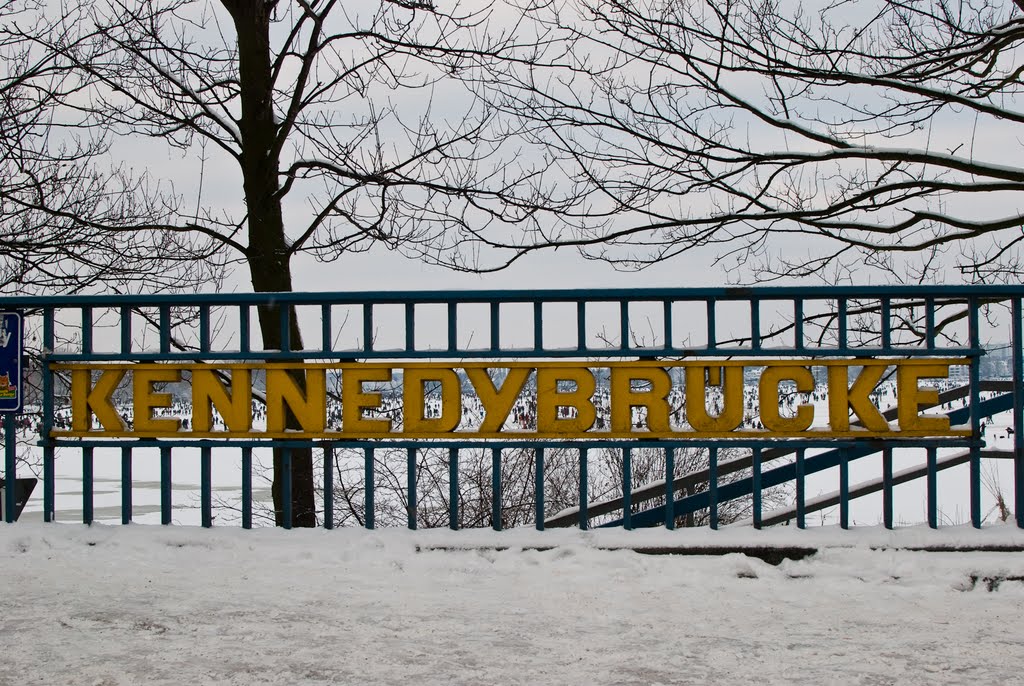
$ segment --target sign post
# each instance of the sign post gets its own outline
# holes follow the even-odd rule
[[[14,522],[17,516],[18,502],[17,491],[18,481],[16,477],[16,433],[15,416],[23,407],[22,352],[23,346],[23,335],[22,316],[20,312],[0,311],[0,412],[3,416],[5,451],[5,459],[3,503],[3,520],[8,523]]]

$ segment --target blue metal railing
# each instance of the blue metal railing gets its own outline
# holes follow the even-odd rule
[[[719,508],[739,483],[719,484],[719,450],[725,446],[751,451],[749,495],[760,518],[760,495],[781,473],[796,484],[797,522],[805,523],[805,478],[822,461],[807,451],[824,450],[835,456],[841,482],[843,524],[848,526],[848,463],[864,446],[843,441],[727,439],[701,440],[474,441],[470,439],[346,441],[240,439],[148,439],[51,438],[62,390],[48,364],[129,361],[449,360],[582,359],[595,362],[629,359],[689,358],[818,359],[882,357],[897,358],[954,356],[970,358],[968,421],[974,439],[901,440],[899,445],[926,451],[929,503],[933,502],[939,448],[970,450],[970,519],[981,526],[981,359],[984,353],[979,313],[982,306],[1007,305],[1012,353],[1012,421],[1014,429],[1014,501],[1018,526],[1024,527],[1024,433],[1021,286],[879,286],[597,290],[232,294],[4,298],[3,308],[22,310],[38,339],[41,358],[39,403],[45,522],[55,520],[55,458],[57,448],[82,451],[82,520],[88,523],[94,519],[92,471],[97,447],[121,451],[121,522],[133,521],[132,469],[137,449],[159,448],[161,522],[172,522],[172,467],[176,449],[200,449],[201,523],[213,525],[212,461],[226,450],[242,455],[241,522],[247,528],[253,525],[253,449],[283,447],[286,464],[293,448],[314,448],[323,454],[321,520],[326,528],[335,526],[335,461],[343,450],[363,454],[364,527],[375,527],[376,451],[407,450],[405,519],[412,529],[417,525],[417,450],[448,450],[448,519],[452,529],[459,523],[460,458],[466,450],[491,450],[491,526],[502,529],[502,452],[514,448],[534,451],[532,507],[537,528],[544,528],[546,449],[579,450],[577,526],[588,527],[595,511],[589,504],[587,457],[602,449],[622,450],[621,523],[628,528],[656,518],[633,497],[632,450],[645,447],[664,451],[665,473],[660,521],[670,528],[701,502],[715,528]],[[674,498],[675,451],[689,447],[706,449],[709,463],[704,493]],[[256,341],[250,319],[257,308],[275,308],[284,344],[281,350],[265,350]],[[376,341],[385,308],[398,308],[401,332],[387,349]],[[311,345],[294,351],[288,342],[295,306],[319,322],[302,322]],[[16,475],[16,432],[10,415],[5,422],[5,475]],[[892,455],[883,461],[885,525],[892,526]],[[789,450],[795,460],[782,471],[761,469],[767,450]],[[342,307],[353,320],[343,325],[360,333],[350,346],[334,345],[342,325],[334,309]],[[442,345],[417,347],[417,332],[429,327],[441,332]],[[748,307],[746,322],[728,322],[718,311],[724,305]],[[956,317],[939,317],[955,310],[967,313],[967,329],[950,336]],[[13,478],[6,479],[5,521],[13,521]],[[610,305],[618,321],[599,320],[591,309]],[[546,335],[554,332],[568,345],[545,345]],[[97,326],[97,316],[114,320],[110,330]],[[595,342],[595,332],[604,329],[616,334]],[[694,344],[688,338],[702,332],[707,340]],[[546,308],[559,306],[559,316],[546,316]],[[186,325],[175,324],[181,314],[188,317]],[[929,524],[938,525],[930,505]],[[148,336],[156,345],[139,345]]]

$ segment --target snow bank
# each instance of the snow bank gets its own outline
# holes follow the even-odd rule
[[[961,529],[766,531],[528,531],[295,531],[141,526],[117,527],[21,523],[0,526],[2,684],[532,684],[647,684],[1012,683],[1024,668],[1018,637],[1024,632],[1024,583],[1010,580],[989,588],[984,579],[1024,576],[1024,553],[925,553],[883,547],[928,544],[1024,545],[1024,535],[1013,526],[994,526],[978,532]],[[737,554],[714,557],[653,556],[600,548],[622,545],[824,545],[815,557],[774,566]],[[469,548],[461,551],[426,550],[433,546]],[[539,543],[554,549],[524,550]]]

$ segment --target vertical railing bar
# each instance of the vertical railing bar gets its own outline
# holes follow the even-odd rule
[[[159,338],[160,352],[165,354],[170,352],[171,328],[171,312],[170,305],[164,304],[159,307]]]
[[[881,300],[880,314],[881,322],[881,344],[884,352],[889,352],[892,346],[891,335],[891,299],[884,296]]]
[[[806,529],[806,481],[805,458],[805,449],[799,448],[796,454],[796,524],[799,529]]]
[[[760,529],[762,521],[762,478],[761,449],[758,447],[752,449],[752,485],[753,507],[753,525],[755,529]]]
[[[490,352],[495,353],[500,350],[500,303],[496,301],[491,301],[489,305],[490,337]]]
[[[251,348],[250,325],[250,310],[249,305],[238,305],[239,317],[239,351],[245,353],[250,352]]]
[[[242,447],[242,525],[243,529],[252,529],[253,494],[252,485],[252,447]]]
[[[893,454],[891,448],[885,448],[882,453],[883,489],[883,522],[885,529],[893,529]]]
[[[935,306],[935,299],[932,295],[925,298],[925,318],[926,340],[926,347],[928,351],[934,350],[936,337]]]
[[[578,525],[581,530],[587,530],[589,526],[588,501],[588,485],[589,473],[588,465],[589,449],[582,446],[579,450],[579,510]]]
[[[411,302],[407,302],[404,306],[405,338],[405,352],[413,352],[415,349],[415,304]]]
[[[804,301],[801,297],[793,300],[794,308],[794,341],[796,350],[801,351],[805,350],[806,346],[804,327]]]
[[[367,446],[364,450],[364,485],[365,489],[364,500],[364,525],[366,529],[374,529],[375,521],[375,491],[374,493],[375,483],[374,465],[375,459],[375,448]]]
[[[411,447],[407,449],[407,528],[410,530],[416,530],[417,526],[417,508],[418,504],[417,491],[417,463],[416,465],[417,452],[416,448]]]
[[[55,451],[51,434],[53,428],[54,406],[54,395],[53,372],[50,368],[49,358],[53,351],[55,342],[54,309],[47,306],[43,312],[43,353],[42,366],[43,406],[42,429],[43,456],[44,522],[52,522],[55,518]]]
[[[544,484],[545,462],[544,448],[538,445],[535,449],[535,467],[534,471],[535,481],[534,485],[535,497],[535,529],[539,531],[544,531]]]
[[[86,354],[93,352],[93,308],[88,306],[83,306],[81,310],[82,322],[81,321],[82,331],[82,352]]]
[[[715,301],[711,299],[706,301],[707,317],[707,350],[713,350],[717,348],[716,316]]]
[[[543,329],[543,301],[533,301],[533,351],[544,350]]]
[[[837,303],[838,342],[839,349],[844,352],[848,347],[848,302],[846,298],[840,298]]]
[[[937,449],[933,447],[926,448],[927,458],[927,508],[928,524],[930,528],[935,529],[938,527],[937,509]]]
[[[292,449],[288,447],[281,448],[282,466],[282,482],[281,491],[283,528],[287,530],[292,528],[293,520],[293,496]]]
[[[674,494],[675,452],[674,447],[666,447],[665,452],[665,525],[666,529],[671,530],[675,529],[675,516],[674,511],[675,507]]]
[[[840,485],[840,525],[843,530],[849,529],[849,458],[846,448],[840,448],[840,455],[839,473]]]
[[[623,494],[623,526],[625,530],[632,530],[632,474],[631,457],[632,449],[625,446],[622,450],[622,472]]]
[[[90,526],[94,520],[94,448],[85,446],[82,450],[83,466],[82,475],[83,519],[83,523]],[[5,419],[13,422],[13,415],[8,415]],[[9,502],[13,503],[13,499]]]
[[[668,350],[674,349],[672,338],[674,326],[673,317],[672,301],[668,300],[663,300],[663,349]]]
[[[624,351],[632,349],[630,320],[629,315],[629,301],[625,300],[619,300],[620,327],[620,341],[619,350]]]
[[[449,448],[449,528],[452,530],[458,530],[459,508],[459,448]]]
[[[374,326],[373,317],[373,303],[365,302],[362,307],[363,323],[363,352],[371,352],[373,349],[373,330]]]
[[[750,317],[751,339],[751,349],[756,350],[761,348],[760,306],[760,300],[753,297],[750,301]]]
[[[333,352],[333,341],[332,330],[333,326],[332,317],[333,312],[331,303],[323,303],[321,306],[321,348],[324,353],[328,353]]]
[[[492,448],[492,529],[496,531],[501,531],[502,527],[501,517],[502,511],[501,480],[501,448]]]
[[[169,525],[172,521],[172,453],[170,447],[160,447],[160,462],[161,476],[160,480],[161,502],[161,525]]]
[[[447,304],[448,344],[446,349],[450,352],[454,352],[458,350],[458,310],[457,303],[453,301]]]
[[[328,444],[323,447],[323,504],[324,510],[323,515],[324,529],[329,530],[334,529],[334,460],[333,447]]]
[[[16,513],[17,497],[17,471],[16,467],[17,445],[17,430],[14,412],[4,413],[5,468],[4,473],[5,480],[3,501],[4,505],[3,520],[9,524],[14,522]]]
[[[279,328],[279,334],[281,343],[280,352],[288,352],[291,350],[290,329],[290,322],[291,306],[285,303],[278,304]]]
[[[576,302],[577,313],[576,317],[577,325],[577,352],[584,352],[587,348],[586,315],[586,301],[580,300]]]
[[[202,447],[200,452],[201,474],[201,525],[205,528],[211,528],[213,524],[212,509],[212,474],[211,453],[212,451],[210,447]]]
[[[210,305],[200,305],[199,320],[200,353],[209,353],[211,344],[210,315]]]
[[[709,449],[709,521],[711,530],[717,530],[719,526],[719,513],[718,509],[719,505],[718,492],[718,446],[710,446]]]
[[[980,342],[979,304],[976,297],[970,297],[968,301],[968,318],[970,345],[972,349],[972,356],[969,370],[970,382],[971,427],[972,443],[970,450],[970,495],[971,523],[974,528],[981,528],[982,523],[981,504],[981,475],[980,434],[980,362],[981,358],[979,352]]]
[[[1012,355],[1014,400],[1013,413],[1014,437],[1014,463],[1015,505],[1016,521],[1019,528],[1024,528],[1024,324],[1022,324],[1022,302],[1020,298],[1014,298],[1012,302]]]
[[[120,309],[120,352],[125,355],[131,353],[132,343],[132,308],[129,306],[122,306]]]
[[[126,525],[132,522],[133,516],[132,470],[133,466],[132,457],[132,449],[129,445],[121,448],[121,493],[122,501],[121,505],[122,523]]]

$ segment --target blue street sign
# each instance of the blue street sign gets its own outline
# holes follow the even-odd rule
[[[0,315],[0,414],[21,411],[23,397],[22,364],[22,316],[20,312],[2,311]]]

